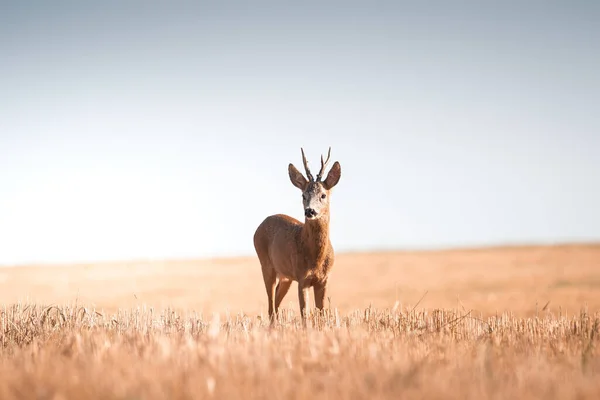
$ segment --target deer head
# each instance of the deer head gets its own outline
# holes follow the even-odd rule
[[[303,162],[307,178],[306,178],[298,171],[294,165],[290,163],[288,169],[290,179],[293,185],[302,190],[302,196],[305,216],[307,220],[311,220],[329,216],[330,192],[333,187],[338,183],[341,176],[341,165],[336,161],[333,165],[324,181],[322,179],[326,167],[330,159],[331,148],[329,148],[327,159],[324,161],[321,155],[321,168],[315,179],[310,171],[303,149],[301,148]]]

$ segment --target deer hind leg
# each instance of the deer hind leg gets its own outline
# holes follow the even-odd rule
[[[278,281],[276,273],[274,269],[265,263],[262,265],[262,269],[264,281],[268,299],[268,310],[269,318],[272,324],[274,322],[275,312],[275,293]]]
[[[275,299],[275,313],[278,314],[278,311],[283,299],[289,290],[292,283],[292,280],[282,279],[277,286],[276,290]]]
[[[320,311],[322,311],[324,307],[324,302],[326,297],[327,287],[326,282],[320,282],[314,284],[314,288],[315,304],[316,308]]]
[[[298,287],[299,300],[299,304],[301,316],[303,327],[306,327],[307,308],[309,300],[309,287],[307,287],[299,282]]]

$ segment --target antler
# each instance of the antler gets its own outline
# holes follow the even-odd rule
[[[302,155],[304,167],[306,172],[307,178],[312,182],[314,182],[314,179],[312,175],[308,166],[308,163],[304,153],[303,148],[301,148]]]
[[[321,154],[321,168],[318,174],[317,175],[317,181],[320,181],[322,177],[326,167],[329,162],[330,159],[331,147],[329,147],[327,159],[324,161],[323,162],[323,157]]]

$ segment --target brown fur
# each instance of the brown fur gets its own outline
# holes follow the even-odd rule
[[[322,173],[327,163],[322,161],[322,168],[315,183],[305,161],[305,165],[310,181],[306,180],[291,163],[288,168],[291,182],[303,191],[305,208],[314,205],[318,206],[318,216],[314,218],[306,218],[304,223],[286,215],[278,214],[267,217],[258,227],[254,236],[254,244],[261,266],[269,304],[269,316],[272,322],[278,312],[279,306],[290,288],[292,281],[298,282],[299,305],[302,315],[305,316],[310,288],[313,287],[316,308],[322,311],[327,290],[327,280],[334,263],[334,251],[330,241],[329,230],[330,213],[329,204],[331,188],[337,184],[341,175],[339,162],[335,162],[325,181],[321,182],[319,177]]]

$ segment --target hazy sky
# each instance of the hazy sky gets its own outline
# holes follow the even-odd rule
[[[288,181],[287,163],[302,167],[300,146],[304,147],[312,167],[317,169],[320,155],[332,145],[332,158],[341,162],[342,177],[332,196],[332,240],[336,250],[470,246],[489,244],[600,240],[600,3],[590,1],[448,2],[304,2],[186,2],[76,2],[16,1],[0,5],[0,264],[12,263],[254,254],[252,239],[255,228],[268,215],[282,212],[302,219],[301,193]]]

